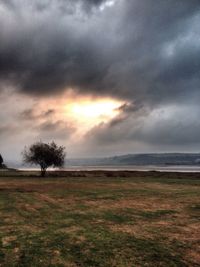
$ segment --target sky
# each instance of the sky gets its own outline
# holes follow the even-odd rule
[[[199,0],[90,0],[0,0],[0,152],[5,160],[20,160],[23,148],[37,141],[49,142],[53,139],[57,144],[66,146],[67,157],[97,157],[135,153],[166,152],[200,152],[200,4]]]

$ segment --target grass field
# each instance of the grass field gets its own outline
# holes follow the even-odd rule
[[[51,173],[45,178],[38,178],[35,173],[25,172],[0,172],[0,266],[37,266],[102,267],[164,266],[168,267],[179,266],[200,266],[200,174],[185,174],[146,172],[69,172]]]

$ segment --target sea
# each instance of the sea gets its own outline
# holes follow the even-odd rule
[[[195,166],[189,165],[191,166],[183,165],[162,166],[150,165],[141,166],[125,165],[107,165],[103,166],[69,166],[66,168],[58,169],[54,169],[50,168],[47,170],[53,170],[72,171],[98,171],[96,170],[103,171],[149,171],[168,172],[191,172],[195,173],[196,172],[200,172],[200,166],[194,165]],[[24,168],[19,168],[19,170],[23,170],[30,171],[41,170],[38,168],[33,168],[35,167],[28,168],[22,167]]]

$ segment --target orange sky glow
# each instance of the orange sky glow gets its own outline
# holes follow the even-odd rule
[[[77,134],[81,135],[83,134],[95,126],[101,123],[107,123],[121,113],[119,109],[124,103],[123,102],[112,98],[106,97],[102,97],[82,96],[69,92],[62,95],[61,97],[51,98],[47,100],[45,99],[41,101],[38,108],[38,112],[39,112],[51,109],[55,111],[51,118],[55,121],[61,120],[73,125],[77,128]]]

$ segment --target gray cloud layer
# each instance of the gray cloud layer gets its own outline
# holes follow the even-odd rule
[[[101,123],[88,132],[86,139],[101,145],[110,143],[115,144],[119,139],[122,142],[129,141],[138,142],[160,146],[162,145],[166,147],[170,145],[187,145],[199,143],[200,124],[199,117],[200,114],[198,106],[178,106],[180,107],[174,106],[158,108],[152,111],[146,110],[140,110],[139,112],[129,115],[123,117],[122,115],[108,123]]]
[[[56,93],[69,87],[74,87],[81,92],[88,92],[96,94],[105,94],[118,96],[122,98],[132,97],[135,101],[145,101],[153,102],[173,100],[175,98],[199,93],[200,47],[200,30],[198,26],[200,21],[200,5],[198,0],[158,1],[136,1],[118,0],[115,5],[102,11],[97,8],[92,10],[92,6],[98,6],[103,1],[94,1],[90,0],[84,1],[35,1],[33,5],[30,1],[21,1],[11,0],[1,2],[1,19],[0,72],[1,81],[13,82],[19,89],[30,94],[43,94]],[[90,12],[86,13],[84,6],[90,6]]]
[[[29,95],[40,96],[58,94],[71,87],[81,94],[108,95],[133,103],[123,107],[120,116],[110,123],[97,126],[87,135],[94,137],[95,142],[102,140],[111,142],[125,139],[154,143],[162,141],[167,144],[173,144],[193,142],[200,143],[200,130],[198,119],[200,112],[198,105],[200,97],[200,0],[170,0],[166,1],[144,0],[118,0],[114,1],[98,0],[45,0],[41,1],[19,0],[1,1],[0,6],[0,90],[7,85],[12,85],[19,91]],[[169,115],[168,119],[163,120],[163,112],[160,116],[160,121],[155,118],[155,110],[159,110],[161,106]],[[195,113],[190,122],[184,118],[188,112]],[[172,107],[175,105],[179,106],[179,116],[175,117],[177,111]],[[171,134],[166,130],[172,128]],[[5,132],[4,127],[0,131]]]

